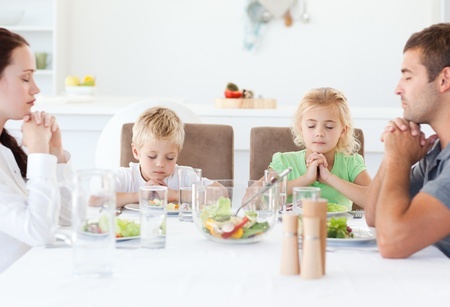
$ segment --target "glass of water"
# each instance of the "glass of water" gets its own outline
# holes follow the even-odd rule
[[[166,226],[167,214],[166,210],[168,190],[166,186],[142,186],[139,191],[140,214],[141,218],[140,229],[140,239],[141,247],[148,248],[165,248],[166,242]]]
[[[305,199],[310,200],[318,200],[320,197],[320,188],[316,187],[295,187],[294,186],[292,195],[293,195],[292,199],[293,201],[293,206],[292,210],[297,213],[301,214],[302,212],[303,206],[303,202]]]
[[[96,277],[106,277],[112,275],[115,255],[115,226],[116,194],[114,190],[115,177],[112,171],[92,169],[94,170],[83,170],[77,171],[74,177],[74,188],[72,196],[73,201],[72,216],[72,233],[74,264],[74,274],[77,276]]]
[[[202,170],[197,168],[185,167],[180,167],[178,170],[179,194],[179,220],[184,221],[193,222],[192,211],[192,185],[202,182]]]
[[[286,195],[288,178],[289,177],[285,176],[279,180],[279,189],[278,187],[279,195],[279,211],[286,211]],[[277,175],[279,175],[280,174],[276,171],[272,169],[268,169],[264,171],[264,179],[267,183],[269,181]]]

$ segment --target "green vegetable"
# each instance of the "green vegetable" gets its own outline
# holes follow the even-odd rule
[[[348,211],[348,208],[345,206],[334,203],[328,203],[328,207],[327,211],[330,212],[344,212]]]
[[[256,235],[261,234],[268,230],[270,227],[269,223],[268,222],[264,222],[262,223],[255,223],[252,227],[248,228],[244,228],[244,232],[242,237],[243,239],[251,237]]]
[[[109,219],[107,215],[106,214],[102,214],[99,220],[99,231],[100,233],[104,233],[108,232],[110,227],[109,226]]]
[[[116,237],[128,237],[139,236],[140,234],[140,225],[134,221],[132,221],[124,219],[120,219],[116,218]]]
[[[209,218],[211,218],[215,220],[224,220],[228,219],[232,215],[231,202],[229,198],[221,197],[215,204],[209,205],[204,207],[200,216],[203,222],[203,223]]]
[[[353,234],[351,228],[347,226],[347,218],[343,217],[334,217],[330,219],[329,219],[327,223],[328,229],[327,237],[330,238],[352,238]]]
[[[247,217],[249,221],[245,224],[244,228],[249,228],[253,226],[256,222],[257,218],[258,215],[256,211],[252,210],[249,210],[245,212],[245,216]]]
[[[233,83],[231,83],[231,82],[227,84],[226,89],[232,91],[238,91],[239,89],[237,85]]]

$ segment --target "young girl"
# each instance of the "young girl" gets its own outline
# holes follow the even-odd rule
[[[129,167],[120,167],[116,174],[116,183],[115,187],[117,194],[117,206],[120,207],[130,203],[138,203],[139,199],[138,195],[139,187],[146,185],[160,185],[168,187],[168,202],[178,203],[179,182],[178,177],[178,169],[187,169],[186,178],[181,178],[186,185],[191,185],[190,178],[195,178],[194,168],[187,166],[181,166],[177,165],[177,160],[183,146],[185,134],[184,129],[184,124],[175,112],[167,108],[161,107],[153,107],[143,112],[133,126],[132,147],[133,155],[140,163],[129,162]],[[203,178],[204,183],[207,184],[221,185],[213,181]]]
[[[67,169],[67,158],[62,146],[60,131],[54,117],[42,112],[31,112],[31,108],[34,104],[35,96],[39,91],[33,77],[36,68],[35,59],[33,54],[24,38],[5,29],[0,27],[0,180],[0,273],[27,251],[32,246],[45,244],[53,239],[52,226],[49,216],[53,214],[51,210],[58,210],[53,204],[51,195],[56,192],[57,173],[61,181]],[[6,121],[11,120],[24,120],[22,129],[23,135],[23,145],[27,147],[28,156],[13,137],[4,128]],[[68,224],[70,217],[70,210],[64,206],[59,219],[64,224]]]
[[[279,172],[290,166],[294,169],[289,175],[288,180],[287,194],[291,196],[293,187],[312,186],[321,188],[321,197],[326,198],[330,202],[346,206],[351,209],[353,202],[361,206],[365,205],[368,186],[371,180],[364,163],[363,157],[356,153],[360,145],[355,137],[348,105],[345,96],[340,92],[331,88],[318,88],[310,91],[304,96],[296,112],[292,132],[294,136],[294,141],[299,147],[303,145],[306,149],[297,152],[275,153],[269,167]]]

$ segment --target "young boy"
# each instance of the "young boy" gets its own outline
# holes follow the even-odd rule
[[[178,203],[179,182],[178,177],[178,169],[182,168],[190,170],[194,173],[194,169],[187,166],[178,166],[176,163],[183,146],[185,137],[184,124],[173,110],[162,107],[153,107],[143,112],[133,126],[132,147],[133,155],[140,163],[130,162],[129,167],[121,167],[116,174],[116,182],[115,189],[117,193],[117,207],[121,207],[127,204],[139,202],[139,187],[146,185],[159,185],[168,187],[168,202]],[[214,182],[203,177],[203,182],[208,185]],[[196,178],[188,173],[184,180],[191,180],[188,178]]]

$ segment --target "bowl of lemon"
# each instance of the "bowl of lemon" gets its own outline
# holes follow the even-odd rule
[[[94,77],[90,75],[86,75],[81,80],[79,77],[75,76],[67,76],[65,79],[65,90],[68,95],[81,95],[90,96],[94,95],[95,91],[96,81],[95,77]]]

